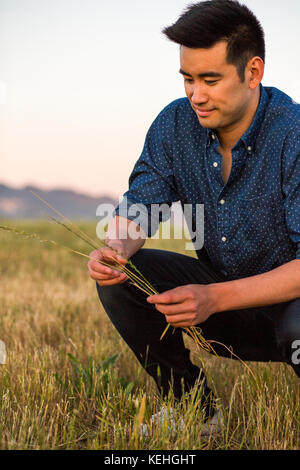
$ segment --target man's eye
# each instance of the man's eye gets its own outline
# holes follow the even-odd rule
[[[219,80],[215,80],[209,81],[211,80],[206,80],[205,83],[209,85],[212,85],[217,83],[218,81]]]
[[[192,79],[184,78],[184,82],[187,83],[191,83],[194,81]]]

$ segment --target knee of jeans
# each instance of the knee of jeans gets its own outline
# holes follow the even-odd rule
[[[162,263],[163,263],[162,257],[163,253],[161,250],[145,249],[142,248],[135,253],[130,259],[130,260],[135,267],[142,272],[145,277],[151,282],[151,278],[152,279],[156,277],[157,273],[161,272]]]
[[[295,364],[296,356],[300,358],[300,298],[290,302],[284,310],[281,316],[277,326],[277,335],[278,345],[281,353],[285,361],[291,364]]]
[[[119,304],[122,298],[122,292],[124,289],[122,284],[118,285],[110,286],[101,286],[100,287],[98,283],[96,283],[97,292],[100,300],[103,305],[105,309],[108,308],[112,307],[117,304]]]
[[[153,265],[153,258],[151,258],[151,250],[149,249],[139,249],[130,259],[130,260],[135,267],[141,270],[145,271],[149,266],[150,265],[148,264]]]

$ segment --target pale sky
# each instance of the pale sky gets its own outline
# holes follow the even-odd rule
[[[66,187],[98,195],[106,193],[119,197],[127,190],[128,178],[135,162],[141,153],[147,130],[159,112],[171,101],[184,96],[183,80],[179,73],[179,47],[167,40],[161,32],[162,27],[173,23],[190,1],[176,0],[0,0],[0,182],[19,187],[30,183],[44,188]],[[258,16],[265,30],[267,51],[266,73],[262,84],[279,88],[300,102],[299,26],[300,22],[300,0],[241,0]]]

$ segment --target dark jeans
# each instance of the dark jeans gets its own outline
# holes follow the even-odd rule
[[[175,398],[180,399],[183,391],[188,392],[200,381],[205,388],[204,393],[209,394],[204,373],[190,361],[190,351],[185,348],[182,334],[183,330],[170,328],[162,340],[160,338],[167,325],[164,316],[144,300],[148,296],[127,281],[125,284],[101,287],[97,283],[97,288],[100,299],[110,319],[122,337],[132,350],[146,371],[152,376],[163,395],[167,395],[171,384]],[[228,346],[241,360],[286,362],[292,366],[296,373],[300,378],[300,365],[292,365],[293,342],[300,339],[300,298],[290,302],[266,307],[216,313],[199,326],[205,339],[213,340]],[[223,275],[215,272],[204,250],[200,259],[190,257],[166,251],[142,249],[131,258],[132,262],[160,293],[182,285],[195,284],[206,284],[227,281]],[[219,356],[236,358],[222,345],[213,344],[214,349]]]

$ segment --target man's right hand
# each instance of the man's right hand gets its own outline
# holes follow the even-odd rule
[[[129,279],[127,275],[118,271],[114,268],[114,264],[116,267],[116,261],[125,266],[128,262],[126,258],[120,255],[113,250],[108,247],[105,247],[98,250],[96,250],[90,253],[90,259],[88,263],[88,268],[91,279],[98,281],[96,282],[101,286],[110,286],[124,283]],[[106,262],[112,266],[112,267],[105,266],[99,262],[97,260]]]

